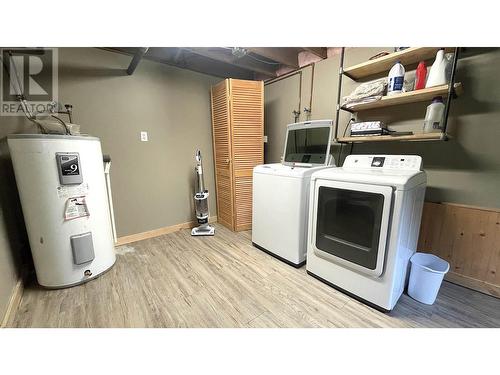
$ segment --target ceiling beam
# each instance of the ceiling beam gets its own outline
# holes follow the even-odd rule
[[[299,68],[298,59],[298,55],[295,49],[291,48],[279,47],[251,47],[246,49],[251,52],[269,59],[294,68],[296,69]]]
[[[327,57],[327,48],[325,47],[303,47],[304,50],[312,53],[317,56],[323,58],[321,59],[326,59]]]
[[[128,68],[127,69],[127,74],[131,76],[134,72],[143,56],[145,55],[149,48],[145,47],[140,47],[135,54],[132,59]]]
[[[242,68],[237,66],[211,60],[205,57],[180,48],[168,47],[154,47],[149,49],[148,54],[144,57],[147,59],[190,70],[206,74],[224,78],[232,78],[252,80],[254,79],[254,72]],[[179,54],[179,50],[183,51]]]
[[[255,61],[250,60],[251,58],[247,56],[239,57],[233,56],[231,51],[225,50],[221,48],[219,50],[215,50],[215,48],[183,48],[183,49],[195,54],[208,58],[212,60],[229,64],[233,65],[255,72],[262,74],[269,77],[276,77],[276,67]]]

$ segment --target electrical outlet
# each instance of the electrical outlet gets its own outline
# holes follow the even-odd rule
[[[268,142],[268,136],[265,135],[263,138],[263,142],[266,143]]]
[[[141,141],[146,142],[148,141],[148,133],[145,131],[141,131],[140,133],[140,137]]]

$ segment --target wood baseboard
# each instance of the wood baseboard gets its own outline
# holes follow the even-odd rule
[[[500,286],[466,276],[454,272],[450,272],[445,275],[445,280],[455,284],[463,286],[495,297],[500,298]]]
[[[21,277],[17,282],[14,288],[8,305],[4,316],[0,324],[0,328],[10,327],[14,319],[15,313],[17,310],[21,301],[24,289],[24,282]]]
[[[139,233],[125,236],[119,237],[115,246],[119,246],[147,239],[156,237],[183,229],[191,229],[199,224],[195,221],[187,222],[165,227],[160,228],[149,231]],[[217,216],[213,216],[209,218],[209,222],[212,223],[217,222]]]

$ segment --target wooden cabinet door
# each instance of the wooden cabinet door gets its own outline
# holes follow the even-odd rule
[[[252,217],[252,175],[254,167],[264,162],[263,123],[263,81],[253,81],[229,79],[230,89],[230,110],[231,118],[230,122],[233,176],[234,180],[233,184],[234,190],[233,198],[234,216],[234,231],[251,229]]]
[[[211,92],[212,122],[215,170],[217,202],[217,220],[225,226],[234,230],[233,201],[234,203],[232,180],[232,166],[231,159],[232,157],[231,144],[230,108],[229,103],[229,81],[225,80],[212,87]]]

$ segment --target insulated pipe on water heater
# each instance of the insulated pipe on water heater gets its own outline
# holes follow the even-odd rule
[[[115,244],[118,242],[117,239],[116,225],[115,223],[114,210],[112,196],[111,184],[110,177],[111,159],[109,155],[103,155],[104,169],[106,180],[106,187],[108,198],[108,204],[110,212],[110,217],[112,228],[114,242]]]

